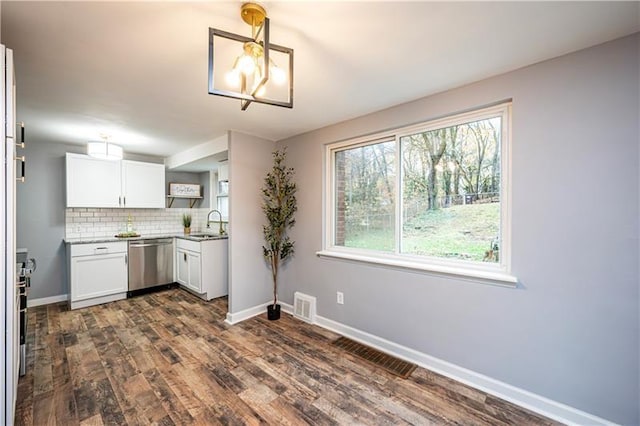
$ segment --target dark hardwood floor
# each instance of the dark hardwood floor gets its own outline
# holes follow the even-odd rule
[[[280,321],[269,322],[264,314],[234,326],[223,323],[228,306],[225,297],[206,303],[179,288],[70,312],[64,303],[29,309],[27,374],[19,382],[16,424],[25,425],[251,424],[297,425],[302,424],[383,424],[548,425],[556,423],[523,409],[419,367],[405,381],[361,361],[330,344],[338,335],[283,314]]]

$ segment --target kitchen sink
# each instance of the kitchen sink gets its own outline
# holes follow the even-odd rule
[[[215,239],[221,237],[221,235],[217,234],[199,233],[201,234],[191,234],[189,235],[191,238],[200,240]]]

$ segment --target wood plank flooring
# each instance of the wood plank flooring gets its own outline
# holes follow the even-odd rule
[[[64,303],[29,309],[27,374],[19,380],[16,425],[199,425],[222,424],[324,425],[343,424],[429,425],[450,424],[481,425],[551,425],[556,423],[494,397],[419,367],[405,381],[374,367],[330,344],[338,335],[283,314],[279,321],[269,322],[264,314],[234,326],[223,323],[228,306],[225,297],[206,303],[179,288],[70,312]]]

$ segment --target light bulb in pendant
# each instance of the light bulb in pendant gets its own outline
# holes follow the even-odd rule
[[[247,76],[253,73],[255,69],[255,63],[252,57],[244,54],[238,59],[237,69],[238,69]]]
[[[239,70],[235,68],[225,74],[225,80],[227,84],[231,87],[237,88],[240,87],[241,81],[241,75]]]
[[[278,85],[283,85],[286,81],[286,74],[284,70],[276,66],[272,66],[270,69],[270,75],[275,83]]]

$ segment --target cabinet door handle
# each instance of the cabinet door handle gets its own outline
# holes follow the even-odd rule
[[[16,177],[16,180],[23,183],[25,182],[26,164],[26,157],[24,156],[16,156],[16,160],[21,162],[21,173],[20,177]]]
[[[123,206],[127,207],[126,206],[126,196],[124,196],[123,199]]]
[[[125,264],[128,264],[128,254],[125,254]]]
[[[20,147],[24,148],[25,136],[25,126],[24,122],[18,122],[17,124],[20,128],[21,133],[20,138],[20,143],[22,146]]]
[[[123,197],[119,196],[119,206],[122,206],[122,198]]]
[[[186,263],[187,259],[187,254],[185,253],[183,253],[184,260]]]

